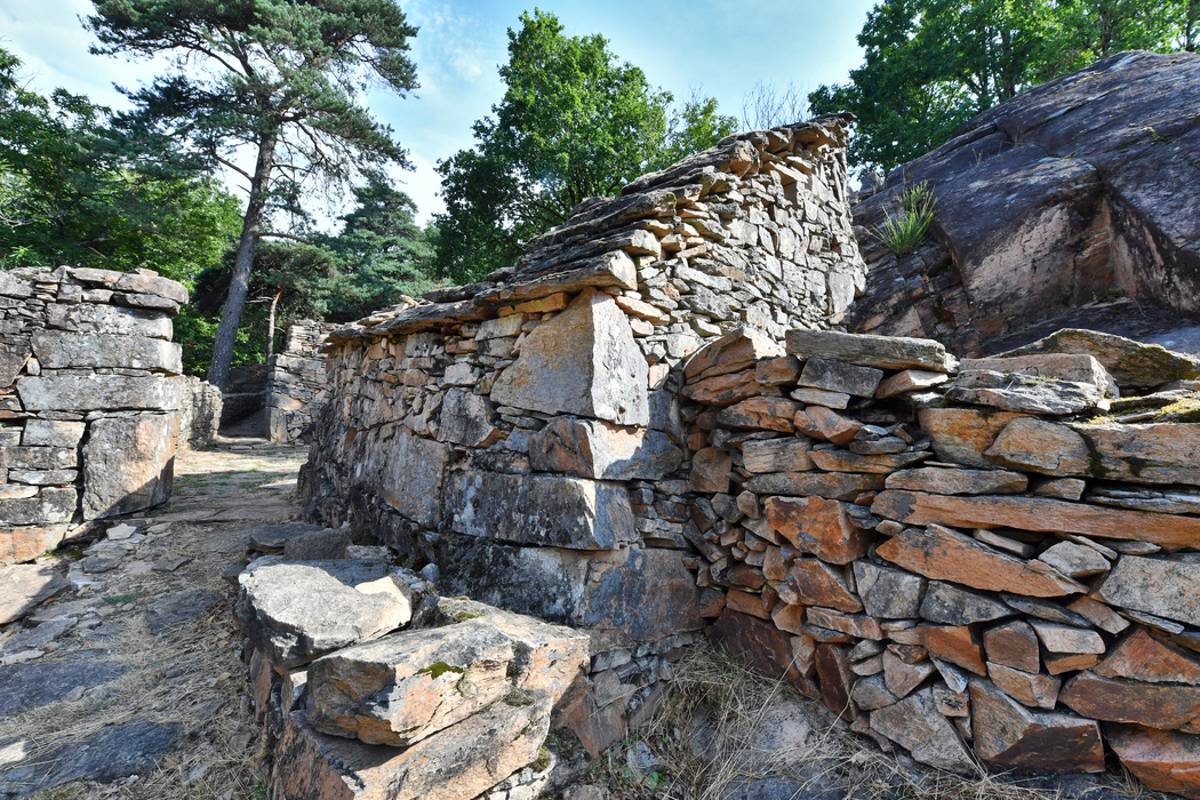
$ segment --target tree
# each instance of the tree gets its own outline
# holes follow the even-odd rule
[[[808,110],[806,101],[794,84],[788,84],[785,88],[781,89],[770,83],[758,81],[743,99],[742,114],[742,125],[745,130],[762,130],[786,125],[804,120],[808,117]]]
[[[343,230],[325,244],[337,262],[338,273],[329,303],[328,315],[343,320],[359,318],[381,308],[396,304],[402,295],[417,295],[435,287],[436,282],[432,275],[433,247],[428,232],[421,229],[415,221],[416,206],[409,196],[392,186],[381,175],[370,175],[366,184],[353,190],[356,201],[355,209],[343,217]]]
[[[1024,0],[882,0],[870,13],[857,41],[864,50],[864,64],[851,71],[849,84],[820,86],[808,96],[813,113],[853,112],[859,120],[849,156],[854,167],[889,169],[937,147],[963,122],[1034,84],[1080,68],[1108,54],[1133,48],[1167,51],[1186,43],[1189,9],[1196,0]]]
[[[588,197],[611,195],[626,183],[660,163],[663,154],[675,144],[706,148],[729,126],[706,101],[684,109],[691,117],[681,117],[673,132],[669,116],[672,95],[651,86],[642,70],[615,57],[602,35],[568,37],[555,15],[539,11],[521,15],[519,30],[508,30],[508,62],[498,70],[507,90],[490,115],[473,124],[476,145],[439,163],[446,212],[438,217],[437,273],[461,281],[477,278],[495,268],[511,264],[527,239],[565,220],[572,209]]]
[[[393,0],[331,0],[325,3],[296,0],[94,0],[95,13],[85,21],[99,41],[93,52],[146,57],[170,53],[174,58],[170,71],[139,90],[124,90],[136,108],[123,121],[143,139],[158,138],[181,166],[222,165],[245,179],[248,196],[232,274],[216,335],[207,379],[220,386],[226,382],[250,281],[255,252],[272,210],[296,201],[310,182],[342,183],[359,171],[407,161],[403,150],[361,103],[362,90],[374,78],[402,94],[416,87],[415,67],[406,53],[415,31]],[[239,150],[253,154],[253,166],[244,170],[238,163]]]
[[[108,109],[93,104],[86,98],[59,90],[46,97],[24,88],[18,78],[19,60],[0,49],[0,267],[66,264],[124,270],[147,266],[188,285],[203,268],[218,263],[236,231],[238,202],[209,177],[181,178],[140,171],[135,149],[112,128]]]

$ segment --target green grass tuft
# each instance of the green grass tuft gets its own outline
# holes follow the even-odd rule
[[[873,234],[898,256],[914,251],[924,239],[934,218],[935,202],[933,193],[927,182],[912,185],[900,195],[901,210],[897,215],[885,210],[883,223],[873,230]]]

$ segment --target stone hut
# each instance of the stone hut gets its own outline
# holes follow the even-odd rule
[[[186,288],[147,269],[125,274],[106,270],[65,267],[53,270],[19,269],[0,273],[0,562],[29,560],[54,547],[74,531],[85,530],[93,521],[138,511],[163,502],[169,497],[179,427],[181,347],[171,342],[173,316],[188,299]]]
[[[266,393],[267,421],[267,436],[272,442],[287,443],[300,441],[305,437],[325,396],[325,365],[319,350],[334,325],[313,320],[299,320],[288,327],[284,350],[274,355],[269,365]]]
[[[613,199],[585,201],[564,224],[533,241],[514,267],[495,272],[478,284],[432,293],[417,305],[390,309],[333,331],[326,344],[328,401],[321,410],[301,482],[310,513],[327,525],[349,523],[358,539],[388,543],[417,566],[438,565],[440,589],[591,632],[594,673],[601,681],[568,712],[580,737],[593,752],[613,741],[657,693],[672,654],[698,634],[719,592],[699,589],[682,556],[687,549],[687,434],[679,412],[680,364],[700,347],[741,326],[778,338],[788,329],[822,327],[848,307],[863,284],[863,267],[850,226],[845,155],[847,119],[837,117],[737,136],[661,172],[638,178]]]

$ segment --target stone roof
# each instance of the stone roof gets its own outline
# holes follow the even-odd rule
[[[742,179],[769,168],[794,181],[813,171],[815,163],[846,147],[851,114],[824,117],[793,125],[732,135],[712,147],[662,170],[644,175],[625,186],[615,198],[589,198],[574,209],[567,221],[530,241],[514,266],[496,270],[477,283],[434,291],[334,329],[329,338],[334,342],[390,334],[405,334],[449,324],[481,320],[493,316],[498,306],[592,286],[637,289],[636,255],[662,256],[659,237],[646,223],[656,219],[670,219],[703,197],[734,191]]]

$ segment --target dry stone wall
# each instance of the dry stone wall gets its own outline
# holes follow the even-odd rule
[[[325,399],[325,363],[319,351],[333,325],[312,320],[301,320],[289,326],[284,350],[273,356],[269,368],[266,395],[268,438],[274,442],[297,442],[305,438],[312,425],[315,413]]]
[[[847,307],[862,284],[862,266],[850,228],[844,155],[846,119],[833,119],[733,137],[706,152],[628,185],[616,199],[586,201],[565,224],[534,241],[517,264],[476,285],[433,293],[417,305],[392,309],[333,331],[328,338],[328,392],[300,484],[311,513],[330,526],[348,522],[357,536],[381,539],[417,566],[436,565],[441,590],[588,630],[592,637],[592,678],[563,713],[588,749],[599,751],[652,706],[675,653],[698,637],[716,591],[699,590],[680,555],[689,549],[685,432],[678,412],[679,364],[700,346],[741,325],[777,336],[795,326],[818,327]]]
[[[22,269],[0,272],[0,562],[26,561],[56,546],[65,537],[98,519],[125,514],[165,502],[170,492],[173,460],[180,423],[180,346],[171,342],[172,316],[188,298],[183,286],[146,269],[124,274],[105,270],[63,267],[55,270]]]
[[[724,591],[724,608],[708,633],[717,640],[826,706],[887,750],[902,748],[918,761],[949,771],[972,773],[975,757],[996,770],[1098,772],[1109,751],[1149,787],[1200,798],[1200,474],[1195,461],[1200,424],[1185,421],[1197,400],[1198,361],[1115,337],[1070,331],[1009,356],[957,361],[935,341],[800,330],[789,332],[785,346],[739,331],[700,350],[689,362],[684,397],[692,458],[688,537],[700,554],[689,559],[700,586]],[[1150,373],[1166,386],[1146,387]]]

